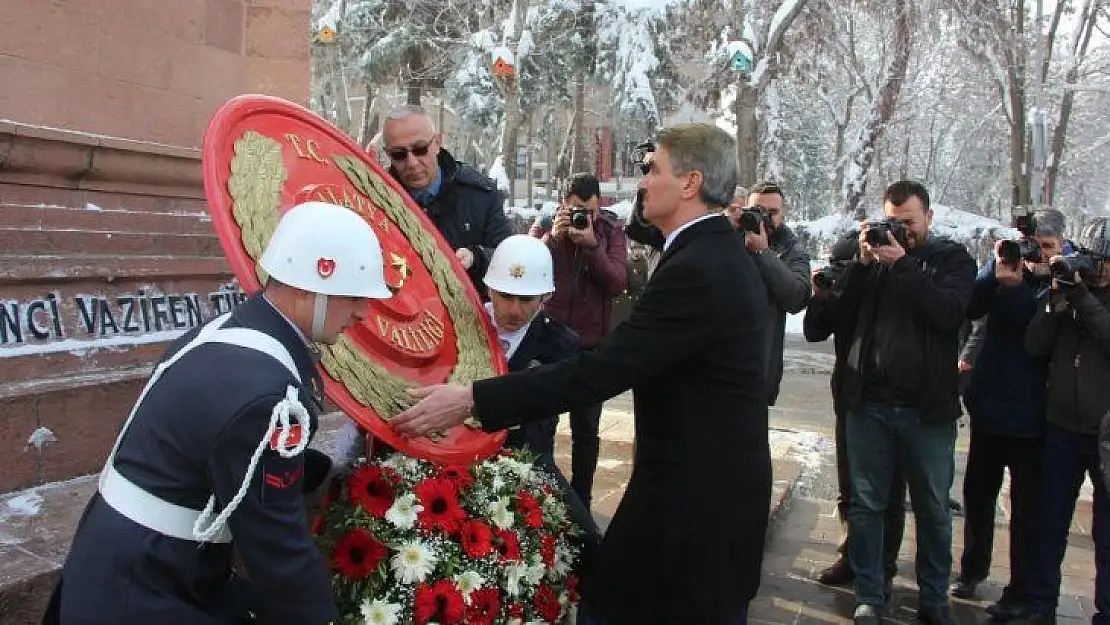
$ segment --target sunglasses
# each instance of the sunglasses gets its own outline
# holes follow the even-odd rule
[[[386,152],[392,161],[404,161],[410,152],[417,157],[422,157],[428,154],[433,142],[419,142],[410,147],[400,147],[387,149]]]

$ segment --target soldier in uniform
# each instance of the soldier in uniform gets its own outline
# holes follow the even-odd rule
[[[578,350],[578,336],[574,331],[540,309],[554,290],[552,253],[542,241],[527,235],[513,235],[504,240],[493,253],[483,281],[489,291],[490,301],[484,304],[497,333],[501,349],[507,358],[510,371],[524,371],[572,357]],[[585,532],[582,562],[586,567],[601,540],[600,531],[582,500],[571,487],[554,462],[554,442],[559,415],[553,414],[533,420],[528,420],[509,430],[505,446],[514,449],[528,449],[537,454],[536,464],[554,476],[566,497],[571,517]]]
[[[328,568],[310,535],[303,494],[307,471],[322,474],[327,470],[306,460],[306,448],[316,431],[321,385],[312,342],[330,344],[367,312],[367,299],[391,297],[384,281],[381,248],[371,227],[355,213],[341,206],[312,202],[295,206],[281,219],[258,265],[270,276],[264,291],[174,343],[154,371],[122,429],[100,477],[99,488],[82,517],[44,622],[65,625],[220,625],[245,622],[320,625],[336,619]],[[236,584],[231,570],[238,559],[250,584]],[[249,602],[241,597],[246,586],[252,591]]]

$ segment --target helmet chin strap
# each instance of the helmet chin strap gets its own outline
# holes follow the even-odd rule
[[[322,342],[324,339],[324,331],[327,314],[328,296],[323,294],[315,294],[314,305],[314,309],[310,339],[315,342]]]

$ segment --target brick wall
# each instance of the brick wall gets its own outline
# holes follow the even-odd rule
[[[243,93],[266,93],[305,103],[308,91],[308,0],[23,0],[6,7],[0,25],[0,174],[0,455],[7,469],[0,476],[0,492],[97,471],[154,361],[170,340],[231,306],[244,295],[233,283],[207,215],[198,148],[211,114],[228,98]]]
[[[308,0],[21,0],[5,7],[0,29],[0,119],[188,147],[199,147],[211,113],[230,97],[247,92],[268,93],[304,104],[308,98]]]

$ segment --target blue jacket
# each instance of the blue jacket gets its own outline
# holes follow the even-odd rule
[[[993,259],[978,273],[967,317],[974,320],[989,315],[981,350],[974,364],[965,398],[973,429],[989,434],[1024,437],[1036,437],[1044,434],[1047,392],[1048,359],[1028,354],[1024,346],[1026,328],[1036,312],[1038,295],[1044,288],[1028,278],[1016,287],[1003,288],[994,277],[995,263]]]

